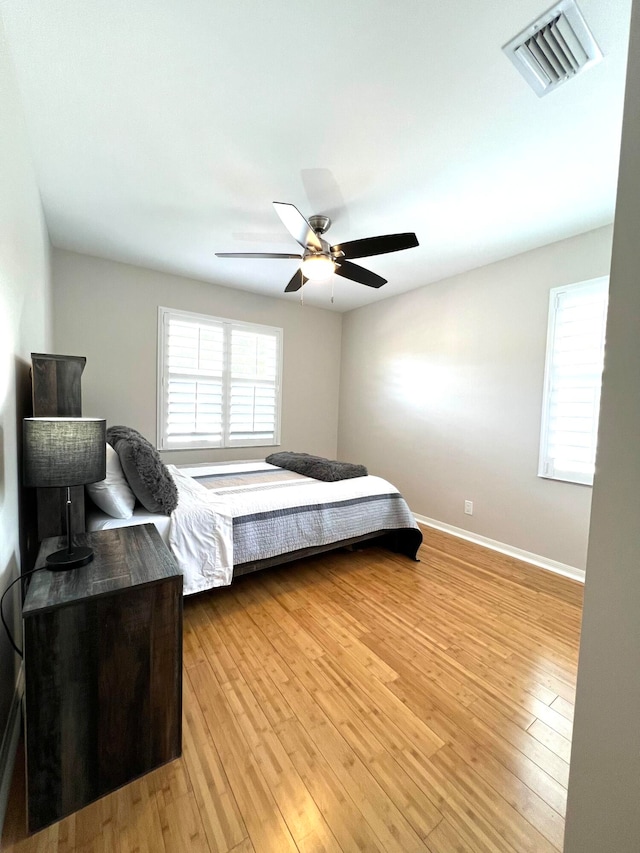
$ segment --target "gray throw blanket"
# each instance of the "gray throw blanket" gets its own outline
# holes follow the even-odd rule
[[[367,476],[368,472],[365,466],[351,463],[328,459],[304,453],[282,451],[267,456],[265,462],[319,480],[332,482],[344,479]]]

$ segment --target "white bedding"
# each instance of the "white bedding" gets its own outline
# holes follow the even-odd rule
[[[175,466],[167,466],[178,489],[179,498],[178,505],[170,517],[169,542],[172,552],[184,574],[183,591],[186,595],[219,586],[230,585],[233,574],[233,520],[228,504],[214,492],[207,489]]]
[[[224,504],[215,493],[203,487],[176,466],[168,465],[177,487],[179,496],[178,506],[171,516],[148,512],[144,507],[138,505],[129,519],[114,518],[93,507],[87,514],[87,530],[94,531],[150,523],[155,525],[164,541],[171,549],[184,576],[183,594],[187,595],[231,583],[233,570],[233,542],[232,519]],[[208,470],[212,466],[203,466]],[[201,471],[197,468],[188,470]]]

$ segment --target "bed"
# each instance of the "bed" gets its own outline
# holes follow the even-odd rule
[[[396,488],[384,479],[368,475],[327,483],[259,460],[183,467],[167,466],[178,489],[178,507],[169,515],[149,512],[138,505],[130,518],[113,518],[87,503],[87,529],[96,530],[153,522],[171,549],[184,575],[184,594],[188,595],[231,583],[233,577],[335,548],[350,546],[372,540],[415,560],[422,540],[422,534],[406,503]]]

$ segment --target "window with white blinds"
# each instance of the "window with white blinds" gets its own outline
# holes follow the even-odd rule
[[[539,476],[583,484],[593,484],[596,451],[608,297],[608,276],[577,284],[552,289],[550,295],[549,319],[541,436]]]
[[[280,439],[280,397],[282,350],[282,329],[239,322],[163,308],[159,308],[159,325],[158,447],[162,450],[278,444]]]

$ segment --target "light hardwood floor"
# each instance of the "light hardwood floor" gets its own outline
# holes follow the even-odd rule
[[[230,587],[185,600],[183,757],[30,838],[24,835],[23,773],[19,757],[1,849],[15,853],[38,851],[105,851],[280,853],[287,851],[382,851],[446,853],[561,851],[582,596],[581,585],[427,528],[419,564],[376,548],[353,553],[339,552],[241,578]]]

